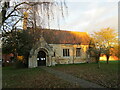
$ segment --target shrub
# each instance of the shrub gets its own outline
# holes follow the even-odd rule
[[[25,64],[21,61],[16,61],[15,66],[17,68],[25,68]]]

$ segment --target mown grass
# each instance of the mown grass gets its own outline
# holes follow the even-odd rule
[[[110,61],[109,64],[105,64],[107,63],[105,61],[101,61],[100,64],[100,68],[98,68],[98,64],[94,63],[90,63],[76,64],[60,65],[54,66],[56,67],[50,67],[56,70],[62,71],[63,72],[71,74],[74,76],[79,77],[77,78],[82,78],[89,81],[93,82],[108,88],[115,88],[119,86],[120,86],[120,83],[118,86],[118,75],[119,77],[118,68],[118,61]]]
[[[2,70],[3,74],[2,72],[3,75],[2,80],[2,84],[3,88],[78,88],[81,86],[71,84],[65,81],[60,79],[57,77],[56,77],[53,75],[39,68],[25,69],[18,69],[11,67],[3,67]]]

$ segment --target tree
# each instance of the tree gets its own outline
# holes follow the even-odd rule
[[[104,52],[106,56],[107,60],[107,65],[109,62],[109,58],[111,55],[110,51],[110,47],[106,47],[108,48],[105,48],[105,52]]]
[[[29,55],[29,53],[32,47],[33,39],[32,40],[33,37],[27,32],[29,31],[18,30],[20,31],[14,31],[11,33],[12,32],[7,32],[10,34],[8,34],[6,39],[4,40],[3,41],[2,53],[6,54],[13,53],[14,54],[14,58],[16,62],[17,60],[17,56],[23,56],[24,57],[24,61],[21,62],[25,62],[23,63],[27,64],[27,60]]]
[[[96,32],[94,32],[93,37],[94,37],[94,41],[96,45],[96,47],[101,48],[102,49],[102,53],[104,53],[107,57],[107,63],[108,63],[110,55],[112,55],[110,53],[110,49],[117,41],[117,37],[116,39],[117,35],[117,34],[114,29],[109,28],[106,28],[102,29],[100,31]]]
[[[110,51],[112,56],[117,56],[119,58],[115,58],[119,60],[120,60],[120,49],[119,51],[120,47],[120,40],[118,38],[118,42],[115,44],[113,46]]]
[[[37,25],[38,26],[42,28],[45,28],[47,23],[49,27],[50,26],[49,23],[52,20],[50,19],[54,20],[54,18],[56,19],[54,12],[56,11],[57,12],[62,12],[60,13],[64,18],[63,10],[64,12],[64,7],[67,8],[66,3],[61,1],[62,0],[59,0],[59,2],[52,0],[54,1],[47,2],[43,1],[35,2],[31,2],[28,0],[26,2],[20,1],[21,2],[15,1],[14,1],[12,6],[10,6],[9,2],[5,2],[3,1],[4,3],[2,5],[2,25],[1,27],[2,31],[7,32],[9,29],[9,31],[14,29],[16,25],[18,28],[18,23],[20,23],[24,19],[25,21],[24,15],[25,17],[25,13],[28,13],[28,18],[26,19],[28,23],[27,24],[28,26],[32,26],[34,29]],[[61,17],[57,18],[58,19]],[[58,16],[57,14],[56,16]]]
[[[62,15],[63,17],[63,8],[65,5],[66,7],[65,2],[59,2],[59,3],[55,1],[49,2],[42,2],[44,1],[38,2],[29,2],[29,0],[25,2],[14,2],[14,5],[11,7],[8,2],[3,2],[2,14],[3,18],[2,19],[2,27],[1,25],[2,34],[3,38],[2,36],[3,53],[13,53],[16,59],[17,55],[21,55],[25,57],[27,62],[30,51],[34,45],[38,40],[40,38],[40,34],[36,32],[38,31],[38,26],[40,31],[43,28],[47,27],[46,23],[49,26],[50,21],[48,21],[52,18],[53,20],[55,17],[53,12],[55,11],[55,7],[61,9]],[[23,23],[23,30],[21,30],[18,28],[17,28],[20,22],[21,20]],[[27,26],[31,28],[32,29],[28,29]],[[7,7],[6,4],[6,3],[7,3]]]

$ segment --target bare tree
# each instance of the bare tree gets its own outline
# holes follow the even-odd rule
[[[30,27],[36,28],[38,26],[42,28],[46,28],[44,27],[49,26],[50,28],[50,22],[52,18],[52,20],[56,19],[55,14],[55,9],[58,13],[58,11],[62,12],[60,13],[63,18],[64,16],[63,10],[64,11],[66,7],[67,9],[66,3],[60,0],[59,2],[53,0],[49,2],[45,2],[41,1],[37,2],[31,2],[28,0],[25,1],[27,2],[16,2],[14,1],[12,6],[11,7],[10,2],[4,2],[2,7],[2,20],[1,31],[2,29],[5,33],[6,32],[10,30],[12,30],[16,27],[18,27],[18,23],[22,23],[21,22],[24,18],[26,12],[28,14],[27,23],[28,25],[26,26],[32,26]],[[57,19],[59,19],[58,17]]]

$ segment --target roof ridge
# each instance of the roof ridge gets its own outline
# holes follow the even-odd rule
[[[74,31],[65,30],[53,29],[41,29],[44,30],[49,30],[56,31],[60,31],[71,32],[75,32],[84,33],[88,33],[86,32]]]

